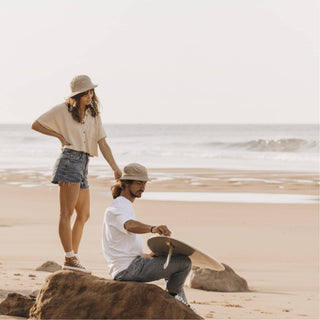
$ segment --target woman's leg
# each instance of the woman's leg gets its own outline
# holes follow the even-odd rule
[[[59,230],[59,234],[61,242],[65,252],[69,252],[73,250],[72,245],[71,217],[72,215],[79,197],[80,189],[80,183],[75,183],[59,182],[60,190],[59,194],[60,202],[60,209]]]
[[[90,198],[89,189],[80,189],[79,194],[79,196],[77,202],[75,206],[77,216],[72,229],[72,247],[75,254],[78,253],[79,246],[84,226],[85,222],[89,219],[90,211]]]

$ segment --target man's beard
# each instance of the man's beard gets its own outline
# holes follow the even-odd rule
[[[134,194],[130,189],[129,191],[131,196],[135,198],[140,198],[143,192],[144,191],[136,191],[140,193],[139,195]]]

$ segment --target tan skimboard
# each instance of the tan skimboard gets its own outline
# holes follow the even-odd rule
[[[170,237],[162,236],[159,236],[148,239],[147,243],[150,249],[155,255],[160,256],[167,256],[167,260],[163,267],[166,268],[170,262],[171,256],[180,255],[184,255],[189,256],[191,260],[193,265],[198,266],[202,268],[208,268],[217,271],[222,271],[225,269],[222,264],[212,257],[206,254],[200,250],[186,243],[176,239]]]

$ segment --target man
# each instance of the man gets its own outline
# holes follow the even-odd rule
[[[133,208],[133,203],[136,198],[140,198],[145,189],[146,184],[149,180],[147,171],[145,167],[136,163],[128,164],[124,169],[124,173],[118,182],[111,187],[113,199],[115,199],[106,210],[104,218],[102,243],[104,253],[110,273],[113,279],[121,281],[128,281],[149,282],[161,279],[165,279],[167,283],[167,291],[178,300],[188,305],[183,288],[184,283],[191,268],[191,260],[186,256],[180,255],[172,256],[169,264],[165,270],[163,267],[166,261],[166,257],[162,256],[155,256],[153,253],[149,254],[143,254],[143,248],[142,239],[140,234],[151,233],[167,236],[172,234],[166,225],[153,226],[137,221]]]

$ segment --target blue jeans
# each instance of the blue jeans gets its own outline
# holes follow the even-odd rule
[[[187,302],[183,287],[184,283],[191,268],[191,261],[189,257],[182,255],[175,255],[177,256],[172,256],[169,264],[166,269],[162,268],[166,261],[167,257],[163,256],[148,258],[143,258],[142,256],[138,256],[134,259],[126,270],[124,270],[117,274],[114,280],[125,281],[150,282],[161,279],[165,279],[167,283],[167,290],[171,293],[178,294]]]
[[[87,181],[88,169],[89,155],[83,152],[65,148],[57,160],[53,171],[52,178],[51,182],[56,184],[60,182],[79,183],[81,189],[89,189],[88,179]]]

